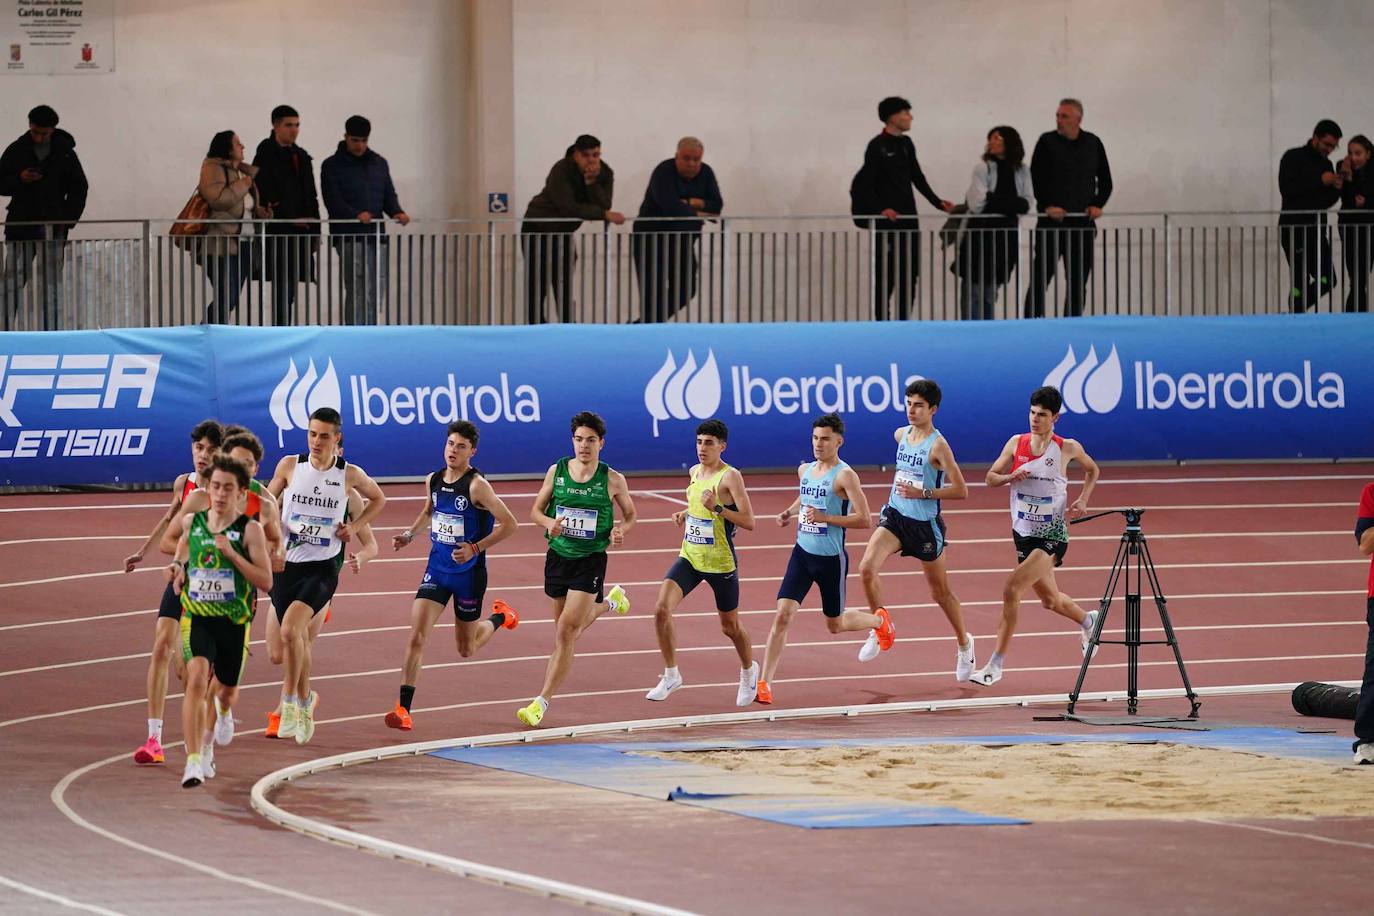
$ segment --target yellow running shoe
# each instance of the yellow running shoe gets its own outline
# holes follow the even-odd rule
[[[622,616],[628,614],[630,607],[630,602],[622,586],[616,584],[607,595],[607,602],[614,602],[615,614]]]
[[[537,698],[528,705],[522,708],[517,711],[517,718],[524,724],[530,727],[536,727],[540,725],[545,712],[545,708]]]

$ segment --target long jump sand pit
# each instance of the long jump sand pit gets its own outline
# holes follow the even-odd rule
[[[653,753],[655,757],[717,766],[744,776],[763,776],[795,782],[797,791],[815,794],[878,797],[1034,821],[1060,821],[1147,818],[1300,818],[1374,815],[1374,769],[1213,748],[1164,743],[1106,742],[1056,744],[1036,743],[991,746],[971,743]]]

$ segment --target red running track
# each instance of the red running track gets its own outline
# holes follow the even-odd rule
[[[424,545],[391,554],[389,535],[415,517],[420,486],[389,485],[390,503],[377,525],[384,556],[341,585],[332,621],[315,648],[314,682],[323,699],[312,744],[264,741],[257,732],[279,689],[278,672],[267,663],[259,622],[238,713],[242,737],[216,755],[220,774],[203,792],[179,790],[181,752],[172,749],[166,767],[139,769],[127,757],[144,736],[143,681],[161,578],[156,561],[130,575],[115,571],[159,516],[162,494],[23,496],[0,499],[0,778],[5,830],[0,831],[0,908],[53,913],[81,903],[123,912],[187,900],[210,909],[420,911],[512,912],[562,908],[541,899],[324,844],[272,827],[250,810],[247,790],[260,776],[291,763],[375,745],[511,731],[515,712],[538,689],[553,630],[541,586],[543,547],[537,531],[527,524],[491,558],[491,592],[522,610],[521,628],[499,634],[476,659],[458,660],[447,624],[435,631],[415,703],[416,731],[405,735],[384,728],[380,717],[393,704],[414,589],[424,565]],[[1146,506],[1145,527],[1193,683],[1200,688],[1357,678],[1362,668],[1364,564],[1351,547],[1351,520],[1360,486],[1374,474],[1371,465],[1107,467],[1096,506]],[[893,558],[883,580],[899,631],[898,647],[867,666],[854,660],[863,635],[829,636],[814,604],[798,616],[774,688],[778,708],[1066,693],[1079,664],[1078,641],[1073,627],[1029,601],[1003,682],[985,691],[952,681],[954,643],[913,562]],[[577,665],[545,722],[547,726],[732,711],[737,668],[732,650],[719,633],[708,589],[690,595],[677,616],[680,664],[688,685],[662,705],[642,700],[662,668],[653,633],[653,598],[678,542],[667,519],[684,482],[678,478],[632,478],[642,523],[610,561],[610,579],[624,582],[635,604],[628,618],[603,618],[582,637]],[[984,658],[992,649],[1003,579],[1014,560],[1007,534],[1006,493],[977,486],[964,503],[947,503],[952,581]],[[760,526],[739,536],[744,617],[760,657],[792,535],[769,520],[796,492],[787,475],[748,476]],[[403,823],[410,842],[424,846],[424,820],[390,822],[389,790],[361,794],[336,774],[291,809],[383,835]],[[1087,609],[1099,598],[1122,530],[1119,517],[1077,526],[1060,583]],[[783,855],[797,832],[719,815],[690,842],[730,844],[733,835],[777,844],[770,862],[779,880],[814,872],[814,864]],[[728,898],[702,907],[783,911],[750,877],[757,868],[746,857],[710,857],[711,886],[731,889]],[[484,809],[477,848],[441,850],[480,861],[502,834],[533,856],[517,867],[540,874],[542,839]],[[1297,724],[1284,694],[1238,702],[1204,701],[1204,719],[1217,710],[1243,721]],[[1321,856],[1374,855],[1374,828],[1363,822],[1306,822],[1300,831],[1356,844]],[[959,720],[978,734],[1007,729],[1015,714],[960,712],[904,720],[911,730]],[[1093,665],[1086,690],[1124,688],[1124,652],[1107,645]],[[639,843],[632,827],[613,842],[651,857],[636,863],[675,884],[672,855],[654,842]],[[1179,677],[1166,648],[1145,649],[1142,688],[1177,688]],[[948,848],[951,830],[863,831],[907,849]],[[595,851],[573,845],[549,869],[600,872]],[[527,513],[536,485],[515,480],[496,484],[519,518]],[[1055,873],[1061,863],[1037,859],[1036,841],[1016,841],[1029,872]],[[1236,854],[1272,834],[1236,830],[1219,841]],[[1118,881],[1165,881],[1157,863],[1113,873]],[[830,898],[810,896],[817,910],[836,910],[852,899],[841,881]],[[1100,840],[1137,835],[1138,822],[1091,830]],[[888,475],[865,472],[874,509],[881,503]],[[179,698],[167,703],[167,742],[179,740]],[[1012,888],[983,908],[1029,909]],[[909,911],[909,900],[865,900],[864,909]],[[1285,855],[1324,843],[1288,837],[1278,841]],[[864,602],[856,571],[849,582],[849,606]],[[1180,699],[1149,705],[1173,713],[1187,708]],[[855,571],[865,534],[850,537]],[[1119,636],[1120,600],[1108,624]],[[1295,895],[1292,905],[1313,908],[1312,898]],[[1144,624],[1158,627],[1148,603]]]

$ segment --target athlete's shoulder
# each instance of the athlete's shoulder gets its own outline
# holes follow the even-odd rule
[[[896,443],[902,443],[910,427],[908,426],[904,426],[895,429],[893,432],[893,438]]]
[[[1374,482],[1370,482],[1365,485],[1362,490],[1359,506],[1359,512],[1362,517],[1374,517]]]

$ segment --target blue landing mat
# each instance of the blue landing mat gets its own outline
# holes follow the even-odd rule
[[[436,757],[589,787],[652,798],[800,827],[815,828],[1026,824],[1025,820],[989,816],[955,808],[924,806],[890,800],[798,793],[790,782],[739,775],[715,766],[643,756],[640,752],[700,752],[718,750],[909,746],[932,744],[976,744],[990,747],[1031,744],[1099,743],[1176,744],[1342,764],[1349,761],[1349,740],[1337,735],[1305,734],[1280,728],[1219,728],[1213,731],[1153,733],[1127,732],[1074,735],[1011,735],[751,741],[747,740],[647,742],[600,744],[536,744],[478,748],[454,748],[433,752]]]

